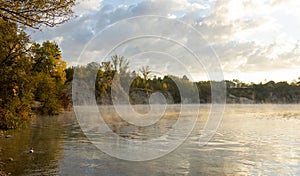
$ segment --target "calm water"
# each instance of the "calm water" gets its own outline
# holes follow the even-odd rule
[[[116,159],[100,151],[86,138],[77,122],[73,112],[69,112],[53,117],[44,116],[36,119],[28,128],[9,132],[13,138],[0,138],[0,167],[14,175],[300,175],[300,105],[227,105],[223,119],[217,132],[209,143],[202,148],[198,144],[201,130],[206,121],[210,106],[203,105],[195,128],[185,143],[174,151],[159,159],[141,162],[132,162]],[[174,122],[177,118],[178,111],[169,114],[159,126],[153,125],[145,131],[114,119],[114,113],[110,112],[110,107],[106,107],[101,111],[107,115],[106,119],[111,129],[122,137],[146,140],[157,137],[171,129]],[[30,147],[34,148],[34,154],[28,154]],[[14,158],[12,162],[6,161],[10,157]]]

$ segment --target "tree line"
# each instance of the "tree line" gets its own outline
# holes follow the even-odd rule
[[[254,84],[247,84],[237,80],[221,82],[213,81],[206,81],[192,82],[185,76],[180,77],[172,75],[165,75],[161,76],[152,74],[150,66],[142,67],[135,71],[129,70],[129,62],[126,58],[116,55],[111,57],[110,61],[99,63],[90,63],[84,66],[79,66],[66,68],[66,63],[62,59],[61,51],[57,44],[49,41],[46,41],[41,44],[33,42],[24,30],[27,27],[35,29],[39,29],[43,26],[53,27],[66,21],[72,16],[72,8],[75,4],[74,0],[55,1],[49,0],[39,1],[23,0],[0,1],[0,115],[0,128],[3,129],[15,128],[27,121],[31,119],[33,107],[43,114],[55,114],[64,109],[70,107],[70,97],[72,96],[71,87],[74,76],[86,81],[81,83],[94,84],[90,86],[95,90],[96,100],[98,104],[113,104],[113,101],[122,102],[126,97],[131,104],[145,104],[149,103],[149,99],[153,93],[158,92],[162,94],[165,98],[167,103],[210,103],[212,94],[212,84],[216,85],[226,83],[227,103],[299,103],[300,97],[299,85],[296,83],[278,82],[270,81],[266,83]],[[82,104],[87,102],[76,102]],[[89,82],[91,79],[96,81]]]
[[[212,91],[212,84],[214,84],[215,90],[213,91],[220,91],[218,85],[225,84],[227,103],[300,103],[300,86],[296,83],[278,82],[270,81],[266,83],[261,83],[257,84],[253,83],[249,84],[244,83],[238,80],[214,81],[203,81],[193,82],[188,79],[186,75],[180,77],[172,75],[167,75],[159,76],[151,73],[151,67],[147,66],[142,67],[137,70],[129,70],[129,61],[122,56],[114,55],[109,61],[103,62],[101,64],[94,62],[90,63],[85,66],[70,67],[66,69],[67,77],[67,81],[72,81],[74,72],[76,77],[80,78],[80,83],[88,82],[92,79],[96,79],[90,87],[95,87],[95,96],[97,104],[113,104],[113,102],[120,102],[120,99],[124,99],[128,98],[131,104],[145,104],[149,103],[149,99],[152,94],[158,92],[162,94],[168,103],[211,103]],[[113,82],[114,82],[121,86],[115,86]],[[76,103],[83,104],[87,102],[78,102]],[[123,97],[119,95],[123,93]]]

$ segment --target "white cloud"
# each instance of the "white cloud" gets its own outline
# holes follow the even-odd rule
[[[116,0],[110,1],[88,0],[86,1],[81,1],[75,9],[75,13],[79,16],[64,24],[59,27],[51,29],[44,29],[43,33],[37,32],[33,34],[33,39],[39,41],[43,41],[48,39],[56,41],[62,49],[64,58],[71,64],[77,63],[76,60],[84,47],[99,31],[112,24],[126,18],[144,15],[159,15],[167,17],[171,19],[178,19],[194,27],[201,32],[206,40],[213,45],[220,59],[225,75],[237,75],[234,73],[243,73],[244,77],[248,74],[250,80],[253,73],[277,72],[280,70],[295,69],[291,72],[295,73],[297,69],[300,70],[300,53],[298,44],[300,40],[300,18],[298,14],[300,10],[300,1],[266,0],[237,0],[203,1],[198,2],[185,0],[180,1],[168,0],[144,0],[126,1]],[[106,43],[106,41],[114,42],[123,37],[130,36],[141,29],[149,33],[159,33],[163,36],[166,35],[194,48],[203,53],[203,58],[208,58],[207,50],[204,41],[199,42],[195,37],[189,35],[187,31],[176,26],[176,23],[159,23],[145,20],[143,26],[137,25],[133,23],[126,23],[122,22],[123,26],[115,29],[111,28],[95,46],[94,50],[98,48],[102,53],[110,43]],[[181,56],[184,51],[177,46],[171,46],[161,40],[146,40],[148,42],[136,41],[135,45],[128,45],[120,50],[121,53],[130,55],[142,52],[149,46],[157,50],[164,50],[174,55]],[[294,75],[286,75],[286,79],[295,79]],[[191,66],[190,71],[196,74],[197,70]],[[193,65],[193,61],[183,60],[187,64]],[[168,62],[164,68],[172,68]],[[94,51],[89,51],[95,55],[100,54]],[[175,72],[177,67],[173,66]],[[209,61],[205,60],[209,66]],[[159,59],[162,62],[163,57]],[[270,78],[273,74],[269,74]],[[195,48],[199,45],[198,49]]]
[[[78,15],[82,16],[86,14],[91,13],[91,12],[99,10],[101,2],[101,0],[80,0],[75,2],[78,4],[75,6],[73,10],[74,10],[75,14]]]
[[[54,43],[55,42],[59,45],[60,45],[64,38],[61,36],[56,36],[58,37],[54,37],[53,41],[54,39]]]

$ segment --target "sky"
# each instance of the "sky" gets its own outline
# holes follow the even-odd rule
[[[115,54],[125,56],[131,63],[130,68],[136,70],[143,66],[149,65],[152,71],[157,75],[172,74],[180,76],[185,75],[196,81],[216,78],[214,74],[220,71],[225,80],[237,79],[248,83],[253,82],[257,83],[271,80],[278,81],[289,81],[297,80],[300,75],[300,1],[291,0],[156,0],[79,0],[74,8],[74,16],[70,21],[53,28],[44,28],[40,31],[30,31],[32,39],[38,42],[48,40],[55,41],[61,48],[63,56],[69,66],[86,64],[93,61],[100,63]]]

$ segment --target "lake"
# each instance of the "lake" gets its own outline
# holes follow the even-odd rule
[[[98,136],[96,143],[91,143],[91,137],[87,138],[81,129],[74,112],[66,112],[57,116],[39,116],[25,129],[7,131],[11,138],[0,138],[0,168],[14,175],[140,175],[300,175],[300,105],[282,105],[260,104],[258,105],[226,105],[223,118],[217,131],[209,142],[204,146],[199,146],[199,138],[202,134],[210,109],[210,105],[200,105],[200,112],[195,125],[191,133],[185,141],[173,151],[159,158],[146,161],[127,161],[113,157],[99,150],[96,144],[107,146],[114,146],[113,140],[104,140]],[[117,118],[116,112],[112,111],[110,106],[100,108],[100,112],[111,130],[121,138],[142,141],[146,141],[158,138],[172,130],[180,112],[176,104],[170,110],[162,120],[154,119],[148,127],[137,127]],[[173,134],[165,138],[160,138],[160,144],[171,138],[176,142],[182,138],[181,134]],[[141,113],[147,113],[147,107],[140,106],[137,111]],[[189,125],[189,114],[183,114],[185,118],[185,123]],[[28,153],[32,146],[35,153]],[[153,146],[153,152],[156,148],[158,144]],[[7,161],[11,157],[14,161]]]

